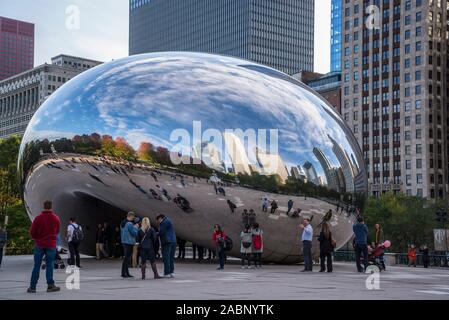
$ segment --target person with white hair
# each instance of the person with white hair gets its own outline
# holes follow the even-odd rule
[[[140,243],[141,263],[142,280],[146,279],[145,278],[146,268],[146,263],[149,259],[151,266],[152,270],[154,274],[154,279],[159,279],[161,278],[158,273],[155,261],[156,261],[156,257],[154,245],[157,239],[156,232],[151,226],[150,219],[146,217],[141,221],[141,227],[138,233],[138,242]]]

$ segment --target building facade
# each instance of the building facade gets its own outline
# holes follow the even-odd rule
[[[282,1],[262,0],[238,0],[216,1],[186,0],[130,0],[130,24],[129,55],[151,52],[168,51],[187,51],[213,53],[228,55],[242,58],[266,65],[293,75],[301,70],[313,70],[314,60],[314,0],[286,0]]]
[[[34,24],[7,18],[0,16],[0,81],[7,78],[33,68],[34,66]]]
[[[328,102],[332,105],[339,114],[341,114],[341,84],[342,86],[341,77],[341,71],[331,72],[327,74],[321,74],[304,71],[294,75],[295,78],[303,82],[307,85],[313,89],[318,93]]]
[[[15,134],[22,135],[33,115],[42,103],[55,91],[66,82],[82,72],[101,63],[96,61],[64,55],[60,55],[52,59],[52,64],[45,64],[30,70],[6,79],[0,82],[0,138],[5,138]]]
[[[341,48],[342,18],[342,5],[343,0],[331,0],[331,61],[331,72],[341,71]]]
[[[377,196],[388,191],[400,192],[430,198],[442,198],[448,195],[448,111],[448,28],[449,0],[391,0],[375,1],[349,0],[344,2],[342,10],[344,30],[342,32],[342,73],[343,81],[342,104],[342,115],[355,134],[363,151],[368,170],[370,194]]]

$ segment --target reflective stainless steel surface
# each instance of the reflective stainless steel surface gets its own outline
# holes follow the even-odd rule
[[[52,200],[64,226],[72,215],[89,231],[81,249],[86,253],[94,252],[96,224],[106,221],[117,225],[127,211],[134,211],[141,216],[148,216],[153,220],[158,213],[164,213],[174,221],[178,236],[206,247],[214,247],[211,238],[213,223],[221,224],[234,241],[233,255],[239,256],[243,209],[254,209],[256,220],[265,232],[263,260],[288,263],[301,260],[302,256],[298,226],[304,216],[313,217],[312,224],[317,235],[320,224],[330,209],[333,214],[329,221],[338,245],[343,245],[351,236],[355,209],[363,207],[367,182],[362,156],[354,136],[338,114],[320,97],[298,81],[276,70],[239,59],[214,55],[191,53],[158,53],[130,57],[101,65],[78,76],[59,89],[41,106],[32,119],[23,138],[19,158],[24,200],[31,219],[39,213],[44,200]],[[265,197],[269,203],[267,213],[261,209]],[[287,217],[289,199],[293,200],[293,208]],[[271,213],[271,204],[274,199],[279,207]],[[301,209],[299,217],[290,217],[295,209]]]

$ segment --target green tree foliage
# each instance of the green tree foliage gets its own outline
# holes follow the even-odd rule
[[[371,241],[374,236],[374,225],[377,223],[381,224],[384,232],[384,238],[392,241],[392,251],[405,252],[409,244],[414,244],[418,246],[425,244],[431,247],[433,246],[433,229],[437,227],[435,219],[435,213],[439,207],[444,207],[444,203],[440,201],[431,201],[418,197],[412,197],[401,194],[387,193],[378,198],[369,198],[364,216],[366,223],[369,227],[370,231]]]
[[[8,248],[20,248],[20,252],[26,253],[30,253],[32,244],[28,232],[30,221],[21,200],[17,177],[17,161],[20,144],[20,137],[14,136],[7,139],[0,139],[0,224],[3,224],[7,214],[9,218],[9,222],[7,227],[8,235]]]

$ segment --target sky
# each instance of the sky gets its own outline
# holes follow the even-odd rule
[[[12,18],[31,22],[35,24],[35,66],[48,62],[49,64],[51,58],[60,54],[66,54],[88,58],[101,61],[107,61],[128,56],[128,0],[0,0],[0,16]],[[330,0],[315,0],[315,72],[327,73],[330,68]]]

